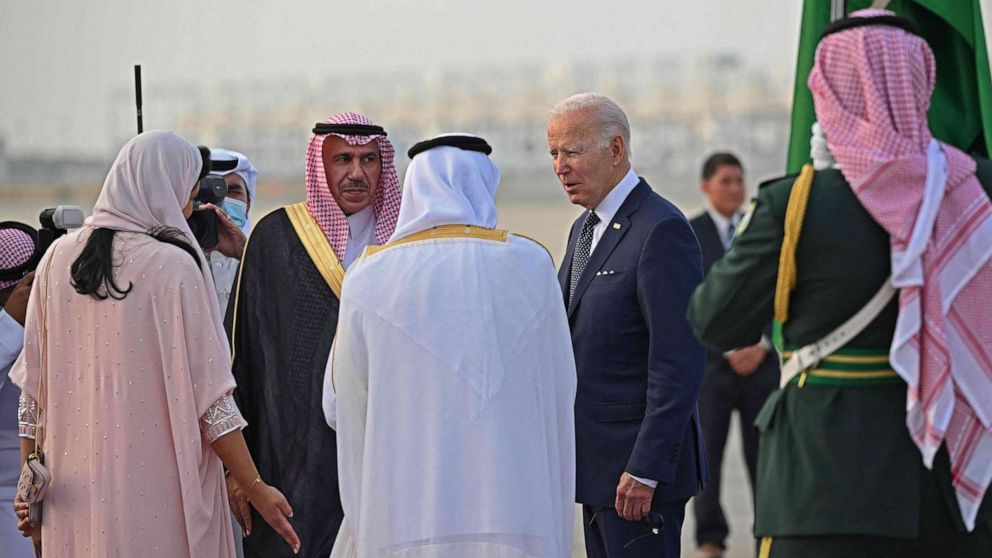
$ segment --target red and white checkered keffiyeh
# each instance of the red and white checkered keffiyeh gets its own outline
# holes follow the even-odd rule
[[[979,507],[992,478],[992,282],[992,205],[977,179],[975,160],[954,147],[933,140],[926,119],[935,80],[934,55],[924,40],[893,26],[860,26],[828,36],[819,44],[808,83],[813,95],[817,118],[841,170],[863,206],[890,235],[894,286],[899,288],[900,311],[889,357],[894,368],[908,384],[907,425],[929,468],[942,442],[946,444],[950,458],[952,481],[966,527],[972,531]],[[862,10],[851,14],[857,17],[893,14],[883,10]]]
[[[326,236],[339,260],[343,259],[346,251],[349,229],[348,221],[330,192],[325,175],[322,156],[322,148],[325,136],[316,134],[311,139],[307,148],[305,178],[307,191],[306,204],[309,213],[317,222]],[[379,244],[385,244],[395,229],[401,200],[400,186],[394,162],[394,148],[385,135],[360,136],[335,134],[354,146],[366,144],[374,140],[378,140],[382,170],[380,181],[373,206],[375,215],[375,237]],[[354,124],[373,125],[371,119],[356,113],[344,112],[323,121],[330,124]]]
[[[35,241],[30,235],[20,229],[12,228],[2,228],[0,232],[0,269],[12,269],[24,264],[31,258],[35,251]],[[17,283],[20,279],[11,279],[7,280],[0,280],[0,289],[5,289]]]

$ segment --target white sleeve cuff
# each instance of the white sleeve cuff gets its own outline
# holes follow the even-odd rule
[[[20,438],[32,439],[36,439],[37,426],[37,422],[39,414],[37,403],[32,397],[22,392],[19,397],[18,412],[17,411],[18,421],[18,433]]]
[[[25,332],[23,327],[4,310],[0,306],[0,370],[9,367],[16,359],[22,350]]]
[[[325,420],[329,427],[336,430],[336,395],[333,380],[333,365],[335,350],[335,346],[333,343],[325,369],[325,373],[323,381],[322,408]]]
[[[629,475],[634,479],[639,482],[653,489],[657,488],[658,481],[647,479],[641,478],[633,475]]]
[[[243,429],[247,424],[240,412],[231,394],[229,393],[222,396],[212,405],[208,409],[200,419],[200,429],[207,442],[212,444],[222,437],[236,430]]]

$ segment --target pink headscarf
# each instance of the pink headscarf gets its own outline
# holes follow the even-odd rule
[[[10,372],[11,381],[38,402],[49,428],[43,447],[53,458],[47,463],[52,474],[52,518],[72,518],[64,529],[45,531],[45,554],[76,555],[206,556],[234,558],[223,466],[199,429],[199,420],[216,401],[235,388],[230,356],[209,269],[182,213],[201,169],[201,156],[193,145],[172,132],[150,131],[137,136],[123,146],[111,167],[87,225],[137,233],[164,226],[180,230],[200,258],[199,274],[192,270],[190,258],[169,245],[142,235],[119,234],[115,240],[115,280],[134,288],[124,300],[98,300],[76,293],[68,279],[72,263],[85,248],[86,228],[61,238],[41,259],[26,313],[24,350]],[[133,551],[142,544],[127,538],[145,527],[149,519],[142,511],[145,500],[155,509],[171,506],[173,510],[141,535],[147,551]],[[74,532],[71,521],[84,520],[87,526]],[[133,514],[125,510],[134,501]]]
[[[197,148],[179,135],[169,131],[148,131],[133,138],[123,146],[109,171],[91,216],[86,219],[85,224],[95,228],[99,227],[122,231],[145,233],[158,227],[168,227],[180,230],[199,257],[201,271],[206,285],[213,285],[213,279],[204,255],[182,212],[195,185],[203,164],[201,156]],[[214,337],[218,339],[227,339],[223,328],[223,318],[216,297],[207,297]],[[221,343],[229,357],[229,350],[226,343]]]
[[[19,229],[11,228],[0,229],[0,269],[11,269],[24,264],[32,257],[35,251],[35,241],[29,234]],[[12,279],[8,280],[0,280],[0,289],[5,289],[18,283],[19,279]]]
[[[317,222],[326,236],[339,260],[344,259],[349,233],[349,227],[346,217],[331,194],[326,180],[323,163],[322,150],[325,135],[315,133],[307,147],[305,179],[307,191],[306,205],[310,214]],[[395,228],[399,211],[401,197],[399,182],[394,163],[394,148],[385,135],[358,136],[335,134],[353,146],[364,145],[374,140],[378,140],[382,170],[381,178],[373,205],[376,220],[375,237],[379,244],[385,244]],[[356,113],[344,112],[323,121],[330,124],[354,124],[373,125],[371,119]]]
[[[889,357],[893,367],[908,384],[907,427],[929,468],[942,442],[948,447],[953,484],[966,526],[973,530],[976,514],[992,478],[992,226],[992,205],[977,179],[975,161],[956,148],[933,140],[926,120],[935,81],[934,54],[923,39],[893,26],[859,26],[829,35],[820,42],[808,81],[817,115],[840,169],[863,206],[890,235],[894,287],[900,288],[900,311]],[[854,12],[853,17],[893,15],[890,11],[871,9]]]

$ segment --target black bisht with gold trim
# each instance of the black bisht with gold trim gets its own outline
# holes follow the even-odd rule
[[[326,423],[322,411],[323,376],[338,320],[339,300],[327,279],[334,273],[323,264],[319,270],[310,252],[326,250],[318,261],[338,261],[328,245],[321,247],[300,233],[301,225],[316,227],[302,203],[275,210],[257,223],[247,244],[235,290],[230,299],[224,326],[232,340],[233,373],[238,385],[233,394],[248,424],[243,433],[262,480],[282,491],[295,511],[290,521],[303,543],[299,555],[293,555],[291,548],[252,508],[253,522],[251,535],[244,540],[246,558],[298,557],[323,558],[329,556],[343,517],[337,478],[337,448],[335,432]]]

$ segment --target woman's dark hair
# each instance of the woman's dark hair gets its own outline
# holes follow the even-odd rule
[[[80,254],[72,264],[70,270],[72,285],[79,294],[90,295],[99,300],[104,300],[109,297],[118,300],[124,299],[133,287],[130,282],[126,289],[122,289],[116,283],[113,277],[113,255],[112,250],[113,238],[116,231],[106,228],[97,228],[92,232]]]
[[[108,228],[96,228],[91,234],[82,251],[70,267],[71,283],[78,294],[90,295],[99,300],[110,298],[117,300],[123,300],[134,286],[131,282],[123,290],[113,278],[113,239],[116,231]],[[202,267],[202,263],[195,249],[188,243],[187,238],[181,230],[171,227],[157,227],[146,232],[158,241],[176,246],[191,256],[198,266]],[[208,148],[201,145],[198,149],[203,163],[197,182],[210,171],[210,153]]]

